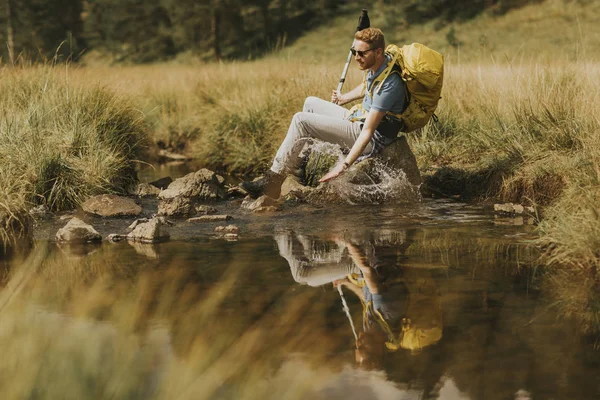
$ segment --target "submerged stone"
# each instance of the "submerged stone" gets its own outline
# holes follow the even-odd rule
[[[205,216],[201,216],[188,219],[187,222],[195,223],[210,222],[214,222],[227,221],[232,219],[232,217],[228,215],[203,215]]]
[[[275,200],[270,197],[264,195],[256,199],[253,199],[250,197],[245,198],[240,207],[253,212],[261,208],[268,207],[276,207],[278,204],[277,200]]]

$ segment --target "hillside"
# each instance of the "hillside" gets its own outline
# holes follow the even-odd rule
[[[600,57],[600,27],[597,22],[600,17],[600,1],[586,1],[548,0],[543,2],[513,9],[502,15],[495,15],[490,10],[471,20],[450,23],[435,19],[420,25],[412,24],[390,6],[378,2],[368,8],[372,26],[382,28],[389,43],[400,43],[420,42],[437,49],[444,54],[447,62],[458,63],[472,62],[483,63],[513,63],[557,61],[598,61]],[[360,13],[359,9],[351,9],[332,19],[330,23],[311,31],[288,46],[277,56],[292,59],[312,60],[316,62],[338,61],[343,63],[352,39],[352,33]]]

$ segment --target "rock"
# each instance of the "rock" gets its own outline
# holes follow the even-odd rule
[[[131,225],[129,225],[127,229],[128,231],[132,231],[139,223],[144,223],[149,221],[149,219],[147,218],[136,219]]]
[[[123,240],[126,239],[126,235],[122,235],[113,233],[114,234],[109,234],[106,239],[107,241],[115,243]]]
[[[265,195],[264,195],[256,199],[253,199],[248,196],[242,203],[241,207],[248,210],[253,211],[262,207],[267,207],[271,206],[275,207],[278,203],[277,201]]]
[[[227,188],[227,196],[230,198],[242,198],[247,196],[248,194],[245,190],[238,186],[230,186],[228,187]]]
[[[97,241],[101,241],[102,239],[101,235],[90,225],[79,219],[74,217],[62,228],[56,233],[56,240],[60,242],[68,242],[81,243]]]
[[[183,197],[192,198],[198,200],[213,200],[224,199],[226,196],[225,188],[219,182],[216,174],[208,169],[201,169],[201,170],[188,174],[181,178],[177,179],[170,184],[168,188],[164,190],[160,193],[159,198],[164,200],[179,197]]]
[[[224,233],[222,234],[231,233],[238,234],[239,232],[239,227],[235,226],[237,225],[229,224],[231,225],[223,226],[217,226],[214,231],[218,233]]]
[[[256,208],[251,212],[259,214],[258,213],[262,214],[267,213],[273,213],[279,211],[279,208],[274,206],[263,206]]]
[[[225,181],[225,178],[223,176],[216,174],[216,176],[217,180],[220,185],[223,185]]]
[[[215,228],[215,231],[219,237],[223,238],[227,240],[237,240],[239,237],[239,229],[237,226],[230,224],[232,225],[223,226],[219,226]]]
[[[347,171],[349,182],[358,185],[369,185],[380,182],[380,178],[377,172],[377,162],[382,163],[393,170],[400,170],[404,172],[409,183],[414,186],[421,185],[421,176],[416,161],[416,159],[407,142],[405,137],[400,137],[393,143],[384,149],[381,154],[375,157],[367,159],[354,165]],[[318,180],[338,162],[339,158],[328,153],[321,153],[314,151],[309,154],[305,172],[307,184],[314,186],[318,186]]]
[[[288,176],[284,181],[281,188],[281,192],[280,197],[287,198],[289,194],[294,194],[298,198],[304,198],[313,188],[308,186],[304,186],[291,176]]]
[[[141,197],[151,197],[156,196],[160,193],[160,189],[150,184],[146,183],[139,183],[130,194]]]
[[[154,218],[147,221],[139,221],[127,236],[128,240],[146,243],[152,243],[161,242],[169,239],[169,233],[164,223],[159,218]]]
[[[188,219],[187,222],[197,223],[210,222],[214,222],[227,221],[232,219],[232,217],[228,215],[206,215],[202,216]]]
[[[170,177],[164,177],[159,179],[152,182],[149,182],[149,184],[156,187],[160,189],[166,189],[173,181],[174,180]]]
[[[190,158],[183,155],[167,151],[168,150],[161,149],[158,154],[160,158],[161,157],[167,160],[174,161],[185,161],[190,159]]]
[[[234,241],[239,239],[239,235],[235,233],[227,233],[223,235],[223,238],[230,241]]]
[[[494,204],[494,211],[498,213],[511,214],[521,215],[526,212],[533,215],[535,211],[534,207],[526,207],[522,205],[510,203],[505,203],[503,204]]]
[[[101,195],[97,196],[94,196],[83,203],[82,208],[85,212],[106,217],[131,216],[137,216],[142,212],[142,208],[131,199],[115,195]]]
[[[167,216],[177,216],[188,217],[195,214],[195,210],[193,204],[193,200],[187,197],[175,197],[173,198],[163,199],[159,201],[157,214]]]
[[[219,211],[215,208],[210,206],[204,205],[196,205],[195,210],[196,214],[201,215],[210,215],[215,214]]]

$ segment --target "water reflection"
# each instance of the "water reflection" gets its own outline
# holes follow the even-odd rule
[[[435,280],[429,275],[430,269],[415,269],[396,260],[403,257],[406,250],[414,240],[414,230],[405,230],[391,235],[387,232],[375,233],[366,238],[355,235],[348,238],[336,236],[327,241],[314,239],[290,231],[280,232],[275,237],[280,255],[288,262],[295,282],[312,286],[331,284],[339,289],[355,338],[355,358],[358,365],[370,369],[382,368],[386,353],[403,349],[415,354],[436,343],[442,338],[443,326],[440,291]],[[357,335],[350,312],[345,303],[342,288],[356,296],[361,305],[362,329]]]
[[[327,230],[277,229],[273,236],[247,237],[235,242],[200,237],[186,241],[172,241],[139,250],[124,242],[103,244],[70,256],[56,245],[40,246],[28,260],[17,262],[3,271],[0,299],[0,392],[1,398],[258,399],[488,399],[595,398],[600,392],[598,354],[583,340],[573,325],[557,321],[555,312],[541,298],[527,267],[528,253],[516,239],[490,233],[490,225],[390,228],[334,226]],[[344,312],[338,288],[342,289],[350,317]]]

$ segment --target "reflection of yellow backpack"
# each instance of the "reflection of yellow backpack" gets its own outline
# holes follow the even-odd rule
[[[401,114],[386,113],[393,118],[400,119],[404,122],[404,132],[410,132],[425,126],[433,116],[440,98],[443,82],[443,55],[419,43],[414,43],[400,47],[390,44],[385,50],[392,60],[387,67],[373,82],[370,92],[371,98],[374,90],[378,91],[387,77],[393,73],[400,73],[405,83],[407,90],[408,105]]]

